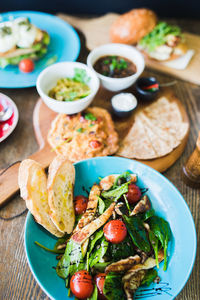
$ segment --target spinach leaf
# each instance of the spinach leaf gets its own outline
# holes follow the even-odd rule
[[[122,279],[122,275],[118,275],[118,274],[112,272],[112,273],[107,274],[105,279],[103,291],[104,294],[108,300],[125,300],[126,298],[125,293],[123,289]]]
[[[164,248],[164,265],[163,270],[166,271],[167,267],[167,251],[168,243],[170,239],[171,235],[171,232],[170,227],[167,221],[166,221],[160,217],[156,216],[154,216],[150,218],[149,221],[150,228],[161,243],[163,248]]]
[[[109,257],[111,257],[113,261],[118,261],[120,260],[134,255],[134,250],[132,241],[130,237],[128,236],[127,236],[124,241],[118,244],[115,244],[109,243],[109,249],[108,254],[109,252]]]
[[[158,244],[159,240],[158,239],[152,231],[150,231],[149,234],[149,239],[154,251],[155,255],[156,262],[157,268],[159,268],[158,253]]]
[[[93,292],[91,296],[92,297],[87,298],[87,300],[97,300],[98,298],[98,292],[97,287],[95,284]]]
[[[67,243],[66,249],[64,254],[58,263],[56,269],[57,274],[61,277],[67,280],[65,281],[68,282],[68,277],[73,275],[73,274],[79,270],[84,269],[85,265],[84,261],[83,260],[81,248],[81,245],[80,245],[72,240],[68,240],[70,241]]]
[[[131,182],[127,182],[118,187],[112,190],[103,192],[101,195],[105,198],[112,199],[113,201],[117,201],[122,195],[128,192],[128,184]]]
[[[104,236],[103,236],[100,241],[100,243],[92,252],[90,257],[89,258],[89,264],[90,268],[91,268],[103,258],[106,253],[108,249],[108,244],[109,244],[107,240],[106,240]]]
[[[123,173],[116,178],[114,183],[112,187],[112,189],[114,189],[122,184],[127,182],[131,180],[130,172],[128,171],[127,171]]]
[[[148,239],[146,231],[143,225],[143,222],[138,216],[128,217],[125,215],[124,214],[123,218],[126,225],[128,231],[134,244],[141,250],[147,253],[151,250],[150,244]]]
[[[92,251],[94,247],[96,242],[101,238],[102,238],[103,234],[103,229],[99,229],[101,230],[94,232],[96,233],[92,235],[90,239],[91,239],[90,245],[89,247],[89,251],[87,252],[91,253],[91,251]]]
[[[141,214],[139,214],[140,218],[144,221],[148,220],[150,218],[155,215],[155,210],[151,208],[152,209],[150,209],[145,212]]]
[[[99,197],[98,198],[98,208],[99,214],[102,214],[104,212],[105,208],[105,204],[103,200]]]
[[[148,270],[147,270],[143,279],[141,283],[141,285],[144,285],[149,286],[154,280],[158,275],[156,270],[154,269],[150,269]]]

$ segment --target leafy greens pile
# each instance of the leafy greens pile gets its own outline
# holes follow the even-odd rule
[[[146,49],[147,49],[148,52],[153,52],[156,48],[157,47],[165,44],[166,42],[166,36],[171,35],[176,36],[182,38],[182,35],[181,30],[178,26],[174,26],[170,25],[165,22],[159,22],[151,32],[144,37],[139,41],[139,45]]]

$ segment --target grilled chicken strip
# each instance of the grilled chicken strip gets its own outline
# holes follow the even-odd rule
[[[105,191],[109,190],[113,185],[116,179],[120,174],[112,174],[114,175],[110,175],[103,178],[100,182],[100,188]],[[131,182],[136,182],[137,180],[137,175],[135,174],[130,174],[131,180]]]
[[[147,195],[145,195],[137,204],[134,208],[130,215],[131,216],[136,215],[136,214],[144,212],[150,209],[151,208],[151,204],[149,199]]]
[[[74,233],[71,238],[74,242],[76,242],[80,244],[84,243],[84,241],[88,238],[103,225],[104,225],[111,216],[114,210],[116,204],[114,201],[103,214],[99,217],[92,221],[83,228],[77,232]]]
[[[80,230],[93,220],[94,216],[95,213],[98,205],[98,196],[100,196],[100,192],[101,192],[99,185],[95,184],[94,184],[90,192],[89,197],[87,208],[85,212],[79,221],[73,232],[73,234],[78,231]]]
[[[141,259],[139,255],[133,255],[135,256],[131,256],[125,259],[120,260],[107,266],[105,270],[106,273],[113,272],[121,272],[126,271],[135,265],[140,263]]]
[[[133,298],[133,294],[141,284],[146,272],[146,270],[154,268],[156,265],[156,261],[154,258],[150,257],[142,264],[140,263],[136,265],[135,265],[130,269],[127,272],[124,276],[123,275],[122,281],[124,284],[124,288],[127,298],[127,300],[132,300]],[[160,250],[158,254],[158,256],[159,264],[164,258],[164,254],[163,250]]]

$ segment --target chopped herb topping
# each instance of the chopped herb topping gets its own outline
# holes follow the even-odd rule
[[[96,121],[97,119],[92,113],[88,113],[86,114],[85,114],[84,118],[87,120]]]

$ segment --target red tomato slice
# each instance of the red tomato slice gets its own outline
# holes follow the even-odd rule
[[[81,270],[77,272],[71,277],[70,284],[70,288],[72,292],[77,298],[82,299],[88,298],[92,295],[94,287],[92,282],[92,278],[88,271],[84,270]]]
[[[125,224],[120,220],[111,220],[105,225],[103,229],[105,238],[110,242],[114,244],[116,244],[120,243],[125,239],[127,234],[127,230]]]
[[[19,64],[19,68],[22,72],[27,73],[32,72],[34,69],[34,63],[31,59],[25,58],[27,59],[22,59]]]
[[[128,193],[126,195],[127,199],[130,204],[133,204],[139,201],[141,197],[141,192],[139,188],[136,184],[132,183],[130,183],[128,187]]]
[[[88,200],[88,198],[82,195],[77,195],[79,196],[76,196],[74,200],[75,208],[75,214],[78,215],[82,214],[86,211]]]
[[[100,273],[96,275],[94,279],[95,279],[95,281],[98,291],[98,299],[102,300],[106,300],[107,299],[103,293],[103,289],[106,275],[105,273]]]

